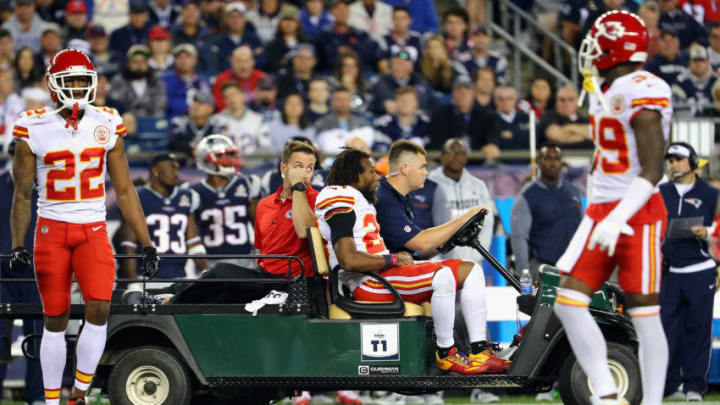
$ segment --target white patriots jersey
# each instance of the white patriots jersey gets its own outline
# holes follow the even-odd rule
[[[666,140],[668,139],[672,115],[671,90],[668,84],[660,78],[644,70],[639,70],[616,79],[604,93],[610,111],[605,110],[594,93],[590,95],[590,130],[595,146],[589,198],[590,203],[605,203],[620,200],[627,192],[631,182],[642,170],[639,160],[636,136],[630,122],[642,110],[656,110],[661,114],[663,131]]]
[[[386,255],[390,253],[386,247],[383,239],[380,235],[380,228],[377,222],[377,215],[375,207],[367,201],[360,191],[350,186],[326,186],[317,196],[315,207],[315,211],[318,221],[320,233],[326,242],[326,246],[329,253],[329,262],[332,269],[339,264],[332,245],[331,231],[327,221],[334,215],[354,211],[356,218],[353,228],[353,236],[356,250],[375,255]],[[339,273],[341,281],[349,286],[352,290],[364,281],[365,276],[359,273],[343,271]]]
[[[104,183],[107,171],[106,161],[108,152],[113,149],[119,136],[124,136],[127,132],[117,111],[112,108],[87,106],[76,130],[71,126],[66,127],[66,120],[58,114],[44,109],[26,111],[20,114],[13,130],[14,137],[27,143],[36,158],[36,188],[38,192],[38,216],[54,220],[80,224],[104,221],[106,216]]]

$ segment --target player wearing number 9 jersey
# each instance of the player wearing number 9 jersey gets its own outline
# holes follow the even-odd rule
[[[592,383],[595,394],[592,402],[624,405],[607,364],[608,353],[602,333],[588,311],[591,296],[617,267],[620,285],[625,292],[625,307],[633,322],[640,344],[639,351],[644,405],[659,405],[662,399],[668,356],[668,349],[659,315],[659,295],[661,268],[660,248],[665,229],[667,215],[664,204],[656,186],[663,174],[664,144],[668,136],[672,112],[670,87],[663,80],[641,69],[647,57],[648,32],[642,20],[634,14],[624,11],[610,11],[599,17],[582,43],[579,54],[581,71],[585,77],[584,94],[589,94],[592,136],[596,147],[590,184],[589,203],[586,214],[557,265],[564,273],[555,304],[555,312],[563,324],[576,358]]]
[[[195,156],[198,168],[207,173],[207,177],[201,181],[186,185],[193,195],[192,208],[202,241],[209,254],[252,254],[254,250],[254,230],[252,221],[260,190],[259,181],[255,181],[250,177],[240,176],[241,163],[238,150],[230,139],[223,135],[209,135],[201,140],[195,149]],[[233,263],[248,268],[255,268],[255,259],[226,259],[217,261]]]
[[[136,234],[147,258],[154,256],[140,203],[131,182],[122,138],[127,132],[116,110],[91,106],[96,93],[97,75],[93,64],[85,54],[73,49],[66,49],[56,54],[50,61],[46,75],[51,97],[57,104],[57,110],[44,109],[22,112],[13,130],[17,143],[13,165],[15,189],[11,217],[13,255],[10,262],[12,268],[30,266],[31,258],[22,245],[30,217],[30,203],[34,183],[38,192],[38,220],[36,228],[33,261],[44,314],[44,327],[40,352],[46,404],[58,405],[63,372],[67,355],[65,331],[69,317],[71,283],[74,273],[85,301],[85,323],[76,345],[77,360],[76,379],[68,404],[82,404],[84,393],[89,387],[105,344],[109,306],[113,288],[115,265],[105,223],[105,176],[109,174],[116,192],[119,206],[125,219]]]

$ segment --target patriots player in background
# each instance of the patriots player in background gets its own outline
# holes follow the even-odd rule
[[[175,157],[168,153],[160,153],[153,157],[149,166],[149,184],[136,189],[145,214],[146,220],[153,244],[159,254],[187,254],[204,255],[206,251],[200,240],[191,210],[192,195],[189,190],[178,188],[179,164]],[[167,259],[160,262],[157,278],[182,278],[186,276],[185,267],[186,260]],[[121,229],[123,254],[135,254],[137,247],[137,237],[124,220]],[[127,278],[137,278],[137,260],[127,259],[121,264]],[[204,271],[207,267],[207,260],[203,258],[194,259],[197,268]],[[127,287],[130,290],[136,289],[137,285]]]
[[[92,106],[97,90],[97,71],[87,55],[75,49],[66,49],[59,52],[51,59],[45,76],[52,100],[57,103],[57,110],[29,110],[22,113],[14,125],[13,136],[18,139],[13,160],[13,180],[15,185],[11,213],[12,252],[9,265],[13,271],[25,271],[34,264],[38,288],[43,304],[44,326],[40,351],[40,358],[47,405],[59,405],[61,382],[67,356],[65,333],[69,318],[71,282],[75,275],[85,302],[85,322],[76,345],[76,370],[73,390],[67,403],[71,405],[86,405],[85,393],[89,389],[106,341],[109,306],[114,283],[115,267],[112,248],[107,235],[104,179],[108,173],[117,195],[117,201],[127,225],[137,236],[137,244],[143,248],[142,273],[151,276],[157,271],[158,256],[151,243],[141,205],[130,179],[123,138],[127,131],[118,112],[114,109]],[[38,190],[37,221],[33,256],[26,250],[24,241],[30,221],[33,186]]]
[[[194,213],[202,243],[210,254],[252,254],[254,250],[254,226],[255,211],[259,198],[259,181],[239,174],[241,166],[239,152],[230,139],[223,135],[209,135],[201,140],[195,149],[195,158],[199,169],[207,173],[207,177],[200,181],[187,185],[193,196],[191,211]],[[220,261],[233,263],[246,268],[255,268],[255,259],[226,259]]]
[[[648,32],[644,22],[637,15],[624,11],[609,11],[597,19],[583,41],[579,53],[580,69],[585,77],[584,93],[589,93],[590,126],[596,148],[588,195],[589,205],[577,230],[556,266],[565,273],[558,290],[554,310],[563,325],[578,362],[591,381],[594,391],[591,401],[595,404],[622,405],[629,403],[618,391],[607,363],[607,347],[602,332],[587,309],[592,297],[617,267],[620,286],[625,292],[625,308],[633,323],[640,344],[638,349],[642,381],[643,405],[659,405],[662,401],[666,370],[668,362],[668,346],[659,315],[659,296],[661,272],[661,258],[660,249],[668,216],[663,200],[656,186],[663,176],[664,150],[672,115],[670,86],[660,78],[641,69],[647,58]]]

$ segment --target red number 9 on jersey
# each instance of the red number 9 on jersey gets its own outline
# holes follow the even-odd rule
[[[596,150],[593,162],[593,171],[599,167],[605,174],[623,174],[629,169],[630,165],[626,133],[621,122],[613,117],[602,117],[597,126],[594,117],[590,115],[590,125],[592,137],[595,144],[600,147]],[[616,154],[616,159],[607,158],[607,153],[600,152],[608,152]]]

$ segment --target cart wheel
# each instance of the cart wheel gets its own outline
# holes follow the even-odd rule
[[[627,347],[615,342],[607,342],[608,364],[619,393],[632,405],[638,405],[642,397],[641,379],[638,359],[632,350]],[[577,361],[575,355],[571,352],[566,358],[560,370],[558,389],[562,400],[565,405],[590,405],[590,397],[594,394],[591,383]]]
[[[110,401],[114,405],[189,405],[192,395],[190,375],[173,350],[155,346],[146,346],[134,350],[125,355],[116,363],[111,372],[108,380]]]

